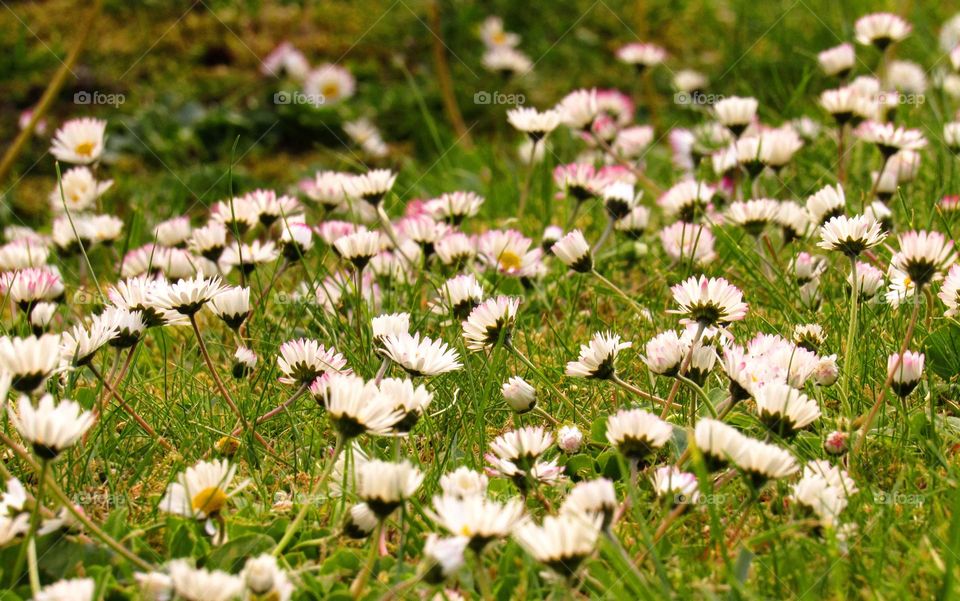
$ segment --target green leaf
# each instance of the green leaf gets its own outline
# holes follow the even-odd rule
[[[926,338],[925,345],[926,360],[930,370],[945,380],[952,381],[960,372],[960,327],[953,324],[948,324],[934,331]]]
[[[607,416],[596,418],[591,424],[590,435],[590,441],[606,445],[608,442],[606,438],[606,432]]]
[[[264,534],[246,534],[230,541],[212,551],[209,556],[206,568],[211,569],[220,569],[231,573],[240,568],[248,557],[258,555],[272,549],[276,543],[272,538]]]
[[[598,472],[607,478],[614,480],[619,480],[622,476],[616,450],[609,449],[598,455],[597,460]]]
[[[565,465],[567,475],[571,477],[575,482],[583,479],[588,479],[595,474],[595,461],[591,456],[584,454],[578,454],[572,456],[567,459]]]

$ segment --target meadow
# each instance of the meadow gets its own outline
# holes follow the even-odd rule
[[[365,0],[321,2],[53,0],[0,7],[0,226],[0,600],[575,599],[955,598],[960,554],[960,320],[960,273],[952,233],[960,214],[960,7],[947,3],[568,0],[547,5],[459,0]]]

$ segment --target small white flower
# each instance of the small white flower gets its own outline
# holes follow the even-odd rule
[[[609,379],[615,377],[615,360],[620,350],[632,347],[632,342],[622,342],[619,335],[608,332],[604,333],[598,332],[593,337],[588,345],[581,345],[578,361],[567,362],[566,375],[573,377],[578,377],[602,379]]]
[[[654,491],[658,497],[667,498],[674,504],[682,504],[695,503],[699,497],[698,482],[695,475],[688,472],[684,472],[673,466],[666,466],[656,469],[651,479]]]
[[[627,459],[644,463],[648,461],[665,445],[672,435],[673,429],[671,425],[652,414],[640,409],[633,409],[620,411],[608,417],[606,436],[611,445],[615,446]]]
[[[882,50],[892,43],[902,40],[911,32],[912,26],[900,17],[890,13],[872,13],[859,18],[854,25],[855,36],[858,43],[865,45],[873,45]]]
[[[241,578],[219,570],[209,570],[202,568],[194,568],[184,558],[170,561],[169,572],[177,598],[188,600],[219,601],[230,601],[240,598],[244,590],[244,584]]]
[[[64,579],[46,586],[38,592],[34,597],[34,601],[94,601],[94,595],[96,587],[95,581],[91,578],[79,578],[77,579]]]
[[[563,452],[570,454],[578,452],[583,444],[584,436],[580,429],[574,425],[570,425],[561,427],[557,434],[557,444]]]
[[[586,557],[591,554],[596,546],[601,524],[597,519],[565,513],[558,516],[547,516],[540,527],[528,521],[521,525],[514,535],[518,542],[537,560],[564,577],[572,577]]]
[[[577,272],[581,273],[590,271],[593,267],[593,261],[590,247],[580,230],[573,230],[555,243],[551,248],[552,253],[569,268]]]
[[[748,307],[743,301],[742,293],[723,278],[707,278],[701,275],[700,277],[693,276],[671,288],[672,295],[680,308],[671,312],[686,316],[690,321],[708,325],[724,325],[741,320],[745,317]]]
[[[523,107],[507,110],[507,121],[517,130],[526,134],[530,139],[537,141],[542,139],[560,124],[560,114],[555,110],[548,110],[540,112],[533,108]]]
[[[57,367],[60,356],[59,349],[61,340],[59,335],[45,334],[39,337],[13,338],[5,336],[0,337],[0,368],[11,376],[13,389],[19,392],[31,393],[41,387],[48,377]]]
[[[501,386],[501,391],[504,398],[511,409],[518,413],[525,413],[533,409],[536,403],[536,389],[519,376],[513,376]]]
[[[395,463],[378,460],[371,460],[358,468],[358,486],[357,493],[360,498],[381,520],[385,519],[419,488],[424,476],[420,470],[415,467],[408,461]]]
[[[485,474],[469,469],[463,465],[455,470],[444,475],[440,479],[440,486],[443,494],[461,499],[473,496],[483,497],[486,493],[488,484],[488,478]]]
[[[50,151],[58,160],[68,163],[85,165],[96,162],[102,155],[104,148],[106,121],[90,118],[81,118],[67,121],[55,133]]]
[[[462,367],[458,353],[441,340],[432,340],[426,337],[421,337],[419,333],[412,334],[404,333],[388,335],[383,338],[381,352],[413,376],[426,376],[430,377],[457,370]]]
[[[231,497],[237,494],[247,485],[247,480],[233,486],[236,467],[225,460],[215,461],[200,461],[179,474],[174,482],[170,483],[159,506],[162,511],[199,520],[204,520],[222,511]]]
[[[821,228],[820,232],[821,240],[817,246],[826,250],[836,250],[850,257],[855,257],[864,251],[880,244],[886,236],[881,230],[879,224],[862,215],[852,217],[840,216],[829,219]]]
[[[485,301],[472,310],[466,320],[462,322],[463,334],[467,349],[476,352],[492,348],[499,342],[502,336],[505,341],[509,341],[512,329],[521,300],[520,298],[504,296],[503,295]]]
[[[905,397],[911,393],[919,383],[923,373],[925,355],[921,353],[905,351],[901,359],[898,353],[891,354],[888,358],[887,367],[888,374],[892,374],[891,387],[898,396]]]
[[[805,428],[820,417],[821,412],[817,403],[785,383],[771,382],[757,389],[755,397],[760,419],[770,430],[784,437],[790,437],[800,430]]]
[[[274,601],[288,601],[294,591],[294,587],[287,573],[280,567],[276,558],[269,554],[262,554],[248,559],[240,575],[248,592],[253,599],[270,599]]]
[[[817,54],[818,61],[822,69],[826,75],[842,78],[846,76],[853,68],[855,61],[855,53],[853,45],[848,43],[844,43],[821,52]]]

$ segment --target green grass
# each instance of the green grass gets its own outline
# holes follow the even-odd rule
[[[571,201],[554,198],[551,169],[574,158],[583,145],[561,130],[551,136],[552,150],[535,173],[527,217],[514,219],[526,167],[516,157],[517,136],[506,123],[504,106],[474,105],[471,98],[479,90],[525,93],[529,105],[545,108],[579,85],[637,90],[631,72],[611,58],[614,48],[637,37],[661,43],[672,52],[671,68],[690,65],[707,73],[715,93],[755,95],[765,124],[806,115],[827,123],[815,99],[830,84],[816,71],[815,52],[851,38],[855,17],[894,5],[862,2],[656,2],[651,5],[575,0],[533,10],[523,3],[445,3],[442,36],[449,49],[456,94],[475,145],[460,144],[444,116],[431,58],[426,3],[363,1],[300,7],[296,3],[206,2],[185,13],[162,2],[109,2],[79,71],[54,106],[51,126],[87,110],[69,103],[75,90],[102,89],[126,93],[126,104],[88,111],[109,120],[111,157],[100,173],[116,180],[103,208],[128,223],[129,238],[118,248],[94,249],[89,258],[100,285],[116,281],[121,252],[149,241],[155,222],[186,211],[199,225],[213,201],[262,186],[285,191],[319,168],[363,171],[358,156],[338,143],[344,119],[371,115],[393,148],[384,164],[400,172],[385,208],[396,217],[408,201],[464,188],[486,197],[482,212],[463,226],[467,232],[514,226],[536,241],[545,224],[565,224]],[[618,498],[634,500],[615,529],[636,571],[604,540],[573,587],[541,577],[542,568],[513,541],[495,543],[480,561],[470,556],[456,587],[476,597],[478,568],[489,574],[496,598],[852,598],[954,597],[959,546],[957,468],[960,325],[943,317],[941,302],[923,308],[911,348],[928,353],[924,381],[907,400],[907,417],[889,396],[851,470],[860,489],[841,516],[856,529],[845,540],[807,528],[803,514],[786,501],[791,481],[772,483],[742,512],[751,490],[737,477],[680,518],[655,545],[651,537],[670,509],[654,498],[646,476],[630,487],[623,465],[602,436],[602,425],[615,406],[644,405],[607,383],[568,379],[562,370],[594,332],[610,329],[635,344],[616,363],[622,378],[664,398],[673,381],[650,376],[639,357],[647,340],[677,324],[668,287],[695,273],[725,277],[744,291],[750,314],[730,329],[740,343],[763,331],[789,337],[795,324],[819,323],[827,334],[826,349],[850,375],[850,399],[842,399],[838,385],[807,390],[823,407],[823,417],[788,445],[800,462],[823,457],[822,437],[868,412],[885,379],[886,356],[899,349],[910,309],[870,303],[862,307],[856,348],[844,349],[849,307],[845,259],[833,255],[822,283],[823,302],[816,311],[804,308],[786,266],[799,250],[815,251],[815,237],[784,247],[772,233],[776,257],[757,252],[753,239],[729,224],[715,229],[719,259],[702,270],[667,260],[656,233],[665,223],[657,212],[641,245],[619,238],[598,257],[599,269],[651,312],[647,320],[589,276],[569,274],[554,260],[545,279],[526,290],[517,280],[488,278],[487,292],[524,296],[513,341],[576,404],[590,444],[575,459],[551,452],[594,476],[616,477]],[[232,459],[251,484],[223,514],[231,543],[215,548],[198,524],[158,512],[159,497],[178,473],[206,455],[236,424],[214,386],[189,327],[152,330],[139,346],[119,393],[178,450],[169,454],[144,435],[113,402],[87,440],[55,464],[56,481],[108,533],[155,566],[178,556],[236,573],[248,556],[271,550],[295,512],[272,507],[279,495],[304,495],[329,458],[335,439],[323,412],[309,396],[258,429],[280,455],[274,459],[246,433]],[[357,374],[372,379],[379,366],[367,319],[381,312],[410,311],[414,330],[459,349],[465,369],[427,380],[435,401],[401,449],[427,476],[416,496],[390,521],[387,549],[366,591],[374,599],[415,574],[426,534],[440,530],[426,514],[441,475],[461,465],[482,470],[488,443],[505,430],[542,419],[512,414],[499,393],[502,381],[519,374],[538,387],[542,407],[564,423],[575,418],[550,390],[502,347],[483,355],[464,351],[460,326],[430,313],[425,301],[447,273],[441,269],[384,291],[378,311],[364,306],[360,335],[353,301],[335,315],[291,296],[301,283],[314,284],[337,267],[336,257],[320,243],[303,264],[285,272],[249,321],[248,339],[260,358],[255,374],[226,384],[246,417],[258,416],[288,398],[294,389],[277,382],[276,348],[286,340],[307,336],[337,348]],[[0,79],[4,84],[2,139],[13,139],[16,114],[35,102],[69,43],[74,13],[58,1],[0,11]],[[957,192],[957,160],[940,142],[942,125],[957,108],[956,101],[931,88],[922,106],[900,111],[898,122],[921,129],[930,140],[919,176],[891,202],[896,230],[936,229],[953,237],[957,218],[934,208],[944,194]],[[344,597],[372,543],[336,536],[348,504],[340,499],[317,502],[283,558],[298,578],[300,598]],[[334,112],[282,112],[269,103],[276,84],[257,75],[258,59],[288,37],[316,64],[342,56],[360,82],[357,98]],[[133,596],[133,566],[87,535],[54,533],[38,540],[37,555],[42,583],[80,574],[96,578],[105,599]],[[4,222],[48,226],[47,197],[56,180],[54,163],[40,139],[32,141],[4,185]],[[528,82],[505,82],[483,71],[475,28],[487,14],[500,14],[538,64]],[[779,181],[763,178],[762,195],[799,201],[834,179],[835,142],[825,133],[802,149]],[[905,15],[915,33],[898,48],[898,57],[945,66],[935,36],[951,7],[915,2]],[[880,160],[877,151],[859,143],[849,155],[847,192],[850,214],[860,210]],[[673,105],[668,72],[659,69],[653,78],[660,103],[658,139],[670,126],[691,126],[705,115]],[[220,373],[227,378],[237,339],[205,311],[200,324]],[[79,371],[49,388],[90,408],[104,393],[88,372]],[[80,257],[53,257],[66,279],[68,300],[81,289],[95,299],[95,286]],[[646,156],[647,172],[664,189],[678,178],[665,137]],[[0,586],[10,586],[3,599],[31,598],[27,577],[9,585],[19,543],[0,550]],[[683,387],[673,422],[685,428],[708,411]],[[604,228],[604,210],[596,201],[586,204],[577,223],[592,242]],[[748,401],[726,420],[757,439],[767,436]],[[100,308],[96,301],[63,305],[55,329],[64,329]],[[366,437],[359,442],[369,455],[393,458],[393,441]],[[5,466],[34,492],[37,478],[21,460],[7,456]],[[703,386],[710,399],[721,400],[728,382],[718,366]],[[248,284],[258,299],[277,265],[255,270]],[[858,47],[858,75],[876,67],[878,54]],[[102,351],[95,363],[104,374],[126,358]],[[16,312],[2,321],[8,335],[27,333]],[[491,479],[492,496],[516,495],[508,480]],[[679,455],[686,441],[679,437],[661,457],[663,464]],[[564,498],[566,485],[543,491],[553,508]],[[547,512],[532,495],[527,510],[538,518]],[[884,269],[896,240],[876,252]],[[228,62],[206,64],[226,47]]]

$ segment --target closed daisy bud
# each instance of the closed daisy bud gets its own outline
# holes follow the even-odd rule
[[[673,466],[664,466],[655,470],[651,479],[656,496],[667,500],[673,505],[677,505],[695,503],[699,497],[698,482],[694,474],[682,471]]]
[[[788,385],[777,382],[770,382],[758,388],[755,397],[760,419],[768,429],[780,436],[786,438],[791,437],[820,417],[820,410],[817,403],[795,389]]]
[[[606,436],[611,445],[615,446],[627,459],[645,465],[667,442],[671,438],[673,430],[671,425],[652,414],[640,409],[622,410],[608,418]]]
[[[813,379],[818,386],[832,386],[837,380],[839,376],[839,369],[836,360],[836,354],[825,357],[820,357],[813,373]]]
[[[502,385],[501,390],[504,398],[511,409],[519,414],[523,414],[532,410],[536,403],[536,389],[519,376],[514,376]]]
[[[385,519],[416,491],[423,479],[423,474],[408,461],[395,463],[378,460],[371,460],[358,468],[358,487],[357,494],[380,520]]]
[[[349,510],[348,515],[343,527],[343,532],[349,537],[355,539],[360,539],[365,538],[370,535],[377,526],[378,520],[376,516],[366,503],[359,503],[352,506]]]
[[[521,299],[502,295],[483,302],[474,309],[462,324],[464,337],[467,349],[476,352],[489,349],[495,346],[500,340],[509,341]]]
[[[570,454],[577,453],[580,449],[583,443],[584,435],[575,425],[561,427],[557,434],[557,443],[559,448],[564,452]]]
[[[462,367],[458,353],[441,340],[434,341],[426,337],[421,337],[419,333],[411,334],[405,332],[398,334],[388,335],[383,338],[380,352],[405,370],[409,375],[417,377],[430,377],[457,370]]]
[[[226,459],[218,461],[200,461],[177,476],[176,480],[169,484],[165,494],[158,507],[165,512],[201,520],[219,514],[226,506],[230,498],[238,493],[247,485],[248,480],[232,486],[237,466],[230,465]]]
[[[837,430],[829,433],[824,437],[823,448],[828,454],[835,455],[841,455],[847,452],[848,446],[848,442],[849,436],[847,432]]]
[[[55,404],[52,396],[48,394],[42,397],[35,408],[29,397],[23,396],[17,405],[17,412],[10,406],[7,410],[11,422],[25,441],[31,444],[36,454],[44,460],[54,460],[61,452],[75,444],[97,420],[94,414],[83,410],[79,404],[65,399]]]
[[[547,516],[540,527],[529,521],[521,525],[516,532],[515,538],[534,558],[565,578],[573,578],[583,560],[594,551],[600,531],[600,524],[598,520],[591,520],[584,516],[563,514],[557,517]]]
[[[886,236],[881,230],[879,224],[862,215],[852,217],[840,216],[829,219],[820,229],[821,241],[817,244],[821,249],[838,251],[849,257],[856,257],[864,251],[880,244]]]
[[[424,558],[428,563],[429,567],[424,578],[429,583],[438,584],[455,575],[465,563],[464,553],[469,539],[461,536],[442,538],[435,534],[429,534],[424,547]]]
[[[892,376],[891,387],[898,396],[906,397],[914,390],[919,383],[923,373],[925,357],[923,353],[905,351],[901,359],[897,352],[888,357],[887,370]]]
[[[0,337],[0,368],[11,375],[13,390],[24,393],[31,393],[40,388],[57,366],[60,357],[59,348],[61,339],[59,335],[45,334],[39,337],[30,336],[25,338],[11,337],[6,336]]]
[[[545,228],[541,240],[541,247],[548,254],[552,252],[552,247],[564,234],[563,229],[558,226],[550,225]]]
[[[742,300],[742,293],[723,278],[707,278],[702,275],[698,278],[694,276],[671,288],[674,300],[678,303],[679,308],[670,312],[682,315],[692,321],[705,326],[724,325],[741,320],[745,317],[748,306]]]
[[[688,347],[674,331],[669,330],[659,334],[648,342],[645,347],[645,355],[641,358],[653,374],[671,377],[676,376],[687,351]]]
[[[207,306],[213,313],[227,324],[232,330],[238,330],[250,314],[250,289],[237,286],[225,289],[211,299]]]
[[[615,376],[615,360],[620,350],[632,347],[632,342],[620,342],[620,336],[609,332],[603,333],[597,332],[588,345],[581,345],[578,361],[568,362],[566,368],[566,375],[573,377],[579,377],[601,379],[609,379]]]
[[[294,587],[286,572],[279,567],[277,558],[269,554],[263,554],[257,557],[252,557],[248,559],[240,575],[249,594],[251,599],[267,601],[288,601],[294,591]]]
[[[593,261],[589,245],[580,230],[573,230],[555,243],[551,249],[552,253],[569,268],[577,272],[581,273],[590,271],[593,267]]]

